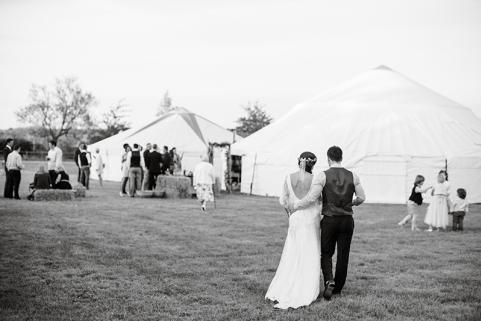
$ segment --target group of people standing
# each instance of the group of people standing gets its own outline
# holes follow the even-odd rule
[[[121,157],[121,167],[122,175],[120,196],[126,196],[134,197],[137,191],[144,190],[153,190],[156,186],[157,177],[160,175],[176,175],[182,172],[182,155],[179,155],[174,147],[169,151],[168,146],[164,146],[162,152],[157,144],[146,143],[145,150],[139,144],[135,143],[132,147],[128,144],[123,144],[123,151]],[[129,189],[127,192],[127,183],[129,183]]]
[[[49,150],[46,157],[47,163],[47,172],[44,165],[39,166],[38,170],[35,174],[34,178],[34,182],[29,185],[32,192],[28,198],[31,199],[35,190],[40,189],[47,189],[51,188],[62,189],[71,189],[68,175],[65,171],[62,161],[63,154],[61,149],[57,145],[56,141],[52,140],[49,143]],[[21,150],[20,145],[16,144],[12,138],[8,138],[3,153],[5,163],[4,168],[6,175],[4,194],[4,198],[11,198],[20,199],[19,190],[21,179],[21,172],[25,167],[22,161]]]
[[[464,188],[457,189],[454,197],[450,197],[451,191],[451,187],[448,181],[448,174],[446,170],[442,170],[438,172],[437,183],[433,186],[423,187],[425,179],[422,175],[417,175],[407,204],[408,214],[397,224],[403,226],[411,220],[411,229],[418,232],[420,229],[417,225],[417,218],[422,214],[423,194],[430,190],[433,197],[429,205],[425,216],[424,223],[428,225],[427,233],[442,229],[446,229],[449,223],[449,215],[452,215],[452,231],[461,231],[465,228],[463,222],[466,214],[469,210],[469,205],[466,199],[467,193]]]

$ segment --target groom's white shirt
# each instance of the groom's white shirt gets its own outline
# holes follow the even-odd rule
[[[307,195],[302,199],[294,202],[293,207],[294,211],[295,210],[306,207],[320,199],[324,187],[326,182],[326,176],[324,171],[314,175],[311,188]],[[364,191],[359,178],[357,174],[353,173],[353,181],[355,188],[355,194],[357,198],[362,203],[366,199]],[[329,167],[335,167],[342,168],[343,166],[338,163],[334,163]]]

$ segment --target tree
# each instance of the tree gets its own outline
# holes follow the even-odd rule
[[[236,131],[240,136],[244,137],[248,136],[271,123],[272,119],[265,111],[262,106],[257,101],[253,103],[248,101],[247,105],[241,107],[247,112],[247,116],[241,117],[237,120],[238,126],[236,127]]]
[[[75,78],[66,78],[60,79],[56,79],[54,88],[50,90],[45,86],[32,85],[29,96],[30,96],[31,103],[19,110],[16,114],[19,120],[25,122],[29,123],[40,128],[40,135],[55,140],[67,135],[74,127],[82,123],[89,113],[89,109],[95,102],[94,96],[89,92],[83,91]]]
[[[129,129],[129,123],[124,120],[127,112],[126,106],[121,99],[120,101],[109,109],[109,111],[103,114],[103,119],[102,121],[105,128],[104,131],[106,137],[109,137],[127,129]]]
[[[172,104],[172,100],[167,90],[164,94],[162,101],[160,104],[156,113],[156,116],[160,116],[169,112],[175,109]]]

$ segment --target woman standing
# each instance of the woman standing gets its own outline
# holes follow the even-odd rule
[[[197,197],[201,203],[201,207],[202,211],[206,211],[207,201],[214,201],[213,186],[215,180],[214,176],[213,167],[208,161],[208,156],[204,155],[200,157],[202,161],[195,167],[193,175],[193,185],[196,191]]]
[[[265,297],[270,300],[276,302],[275,308],[285,309],[296,308],[309,305],[316,300],[320,292],[320,275],[321,271],[320,260],[320,205],[315,203],[308,207],[293,212],[289,212],[289,205],[307,195],[310,190],[313,176],[312,169],[317,160],[315,155],[310,152],[303,152],[298,159],[299,171],[286,176],[283,187],[283,191],[279,201],[286,211],[289,217],[289,226],[285,243],[279,265]]]

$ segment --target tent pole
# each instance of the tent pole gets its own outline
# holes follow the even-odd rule
[[[231,168],[232,164],[231,155],[231,146],[229,143],[227,153],[227,173],[228,179],[227,178],[228,183],[228,186],[227,186],[229,194],[230,193],[232,193],[232,177]]]
[[[257,153],[256,152],[253,166],[252,177],[250,187],[250,194],[248,195],[252,195],[253,186],[255,171],[257,157]]]

